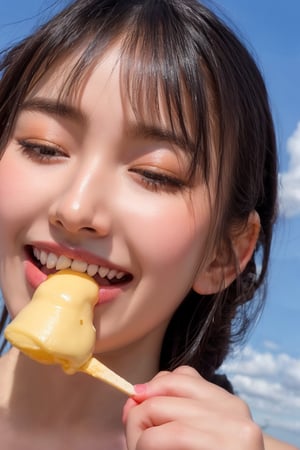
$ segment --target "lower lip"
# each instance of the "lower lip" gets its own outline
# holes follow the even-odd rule
[[[34,290],[43,282],[47,279],[47,275],[42,272],[30,259],[27,259],[24,264],[25,266],[25,275],[27,280],[29,284]],[[96,307],[113,301],[123,292],[122,285],[111,285],[100,287],[99,292],[98,304],[97,302]]]

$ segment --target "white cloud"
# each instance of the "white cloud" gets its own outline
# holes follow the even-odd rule
[[[248,403],[255,419],[263,426],[267,424],[267,428],[293,432],[299,434],[300,428],[300,359],[294,358],[285,353],[279,353],[268,351],[259,352],[248,346],[243,349],[238,356],[228,359],[223,365],[222,370],[229,378],[232,383],[236,393]],[[275,342],[267,348],[276,347]]]
[[[263,342],[265,348],[271,351],[275,351],[280,349],[280,346],[276,343],[272,341],[268,340],[265,340],[264,343]]]
[[[300,213],[300,122],[299,122],[294,132],[288,140],[287,143],[287,150],[290,156],[289,166],[287,171],[280,174],[279,178],[280,192],[280,209],[281,213],[288,217],[294,216]]]

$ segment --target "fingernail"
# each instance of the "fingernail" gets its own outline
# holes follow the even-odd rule
[[[138,403],[140,403],[142,402],[147,398],[149,394],[148,383],[144,383],[142,384],[138,384],[134,385],[135,394],[131,397]]]
[[[145,394],[147,390],[147,384],[145,383],[143,384],[138,384],[134,385],[134,389],[136,394],[141,395]]]

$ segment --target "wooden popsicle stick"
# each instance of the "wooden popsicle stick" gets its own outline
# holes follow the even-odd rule
[[[98,360],[93,357],[85,363],[79,370],[80,371],[90,375],[96,378],[105,382],[119,390],[129,396],[132,396],[135,392],[133,385],[117,374],[110,369]]]

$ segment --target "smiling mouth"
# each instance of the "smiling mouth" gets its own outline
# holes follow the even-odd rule
[[[85,273],[94,278],[99,285],[106,286],[126,283],[132,280],[132,275],[125,272],[94,264],[90,264],[87,262],[82,260],[72,259],[64,255],[58,255],[52,252],[47,252],[36,247],[29,247],[30,254],[32,262],[46,275],[52,274],[59,270],[70,269],[78,272]]]

